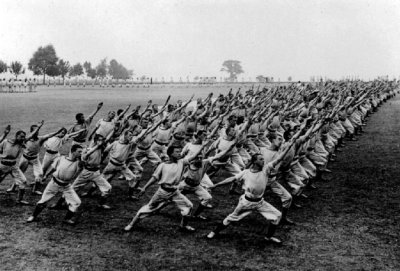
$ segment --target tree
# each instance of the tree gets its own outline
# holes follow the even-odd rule
[[[69,75],[72,76],[79,76],[83,74],[83,66],[79,63],[78,63],[71,67],[71,68],[69,72]]]
[[[129,70],[126,68],[120,63],[119,63],[114,59],[112,59],[108,67],[108,71],[110,75],[114,78],[119,79],[126,79],[132,76],[133,72],[134,71]]]
[[[91,63],[87,61],[85,61],[83,65],[83,66],[85,70],[86,75],[92,79],[94,79],[96,76],[96,70],[91,67]]]
[[[6,63],[1,60],[0,61],[0,74],[6,72],[7,72],[7,68],[8,68]]]
[[[83,65],[83,67],[86,73],[91,69],[91,63],[87,61],[85,61]]]
[[[20,62],[16,61],[14,62],[12,62],[9,68],[10,68],[10,72],[15,75],[16,79],[17,79],[20,74],[24,74],[25,73],[25,69],[23,69],[23,65]]]
[[[100,77],[100,78],[104,78],[107,74],[107,59],[105,58],[106,59],[102,59],[98,65],[96,67],[96,75]]]
[[[58,62],[57,67],[58,65],[58,72],[61,76],[63,80],[63,84],[64,84],[65,76],[69,73],[70,69],[70,65],[68,61],[63,61],[65,60],[61,59]]]
[[[48,67],[47,70],[46,74],[49,76],[54,78],[55,77],[61,75],[60,67],[57,65],[52,65]]]
[[[44,47],[39,47],[37,51],[34,53],[28,64],[28,68],[33,71],[34,75],[43,75],[43,83],[45,83],[45,76],[49,67],[57,64],[58,56],[57,58],[56,52],[53,46],[51,44]]]
[[[229,73],[229,80],[227,81],[233,82],[237,80],[237,76],[242,73],[244,73],[244,72],[240,63],[240,61],[234,60],[227,60],[223,62],[222,66],[223,66],[220,71],[224,71],[228,73]]]

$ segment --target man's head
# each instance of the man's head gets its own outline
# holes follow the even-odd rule
[[[17,144],[23,144],[25,140],[26,134],[24,131],[20,130],[16,132],[15,137],[14,143]]]
[[[236,125],[237,119],[238,118],[234,115],[230,115],[228,119],[229,125],[232,126]]]
[[[125,142],[130,142],[132,140],[133,136],[133,132],[129,130],[126,130],[123,134],[123,136],[122,140]]]
[[[142,129],[142,128],[141,126],[136,124],[136,125],[133,126],[131,130],[133,134],[133,135],[137,135],[141,133]]]
[[[158,105],[156,104],[152,104],[153,113],[154,112],[158,112]]]
[[[244,123],[244,116],[238,116],[237,119],[236,123],[238,124],[236,125],[239,125],[243,123]]]
[[[233,126],[228,126],[226,129],[226,134],[228,138],[233,139],[235,137],[236,133],[236,132]]]
[[[125,110],[121,109],[118,109],[117,111],[117,115],[119,115]]]
[[[196,140],[200,141],[198,142],[203,142],[206,137],[206,135],[204,131],[205,130],[198,130],[195,134],[194,136]]]
[[[79,144],[76,144],[72,145],[70,150],[70,154],[72,158],[72,159],[76,160],[81,158],[82,152],[82,146],[78,145]]]
[[[171,123],[169,119],[166,119],[162,121],[163,126],[165,129],[169,129],[171,127]]]
[[[107,119],[110,121],[115,118],[116,113],[114,112],[116,111],[109,111],[107,115]]]
[[[63,127],[62,129],[61,127],[59,134],[58,132],[57,137],[62,138],[67,134],[67,129]]]
[[[179,160],[181,158],[181,154],[182,148],[180,146],[172,145],[168,147],[167,151],[167,155],[174,160]]]
[[[143,129],[146,129],[147,128],[149,123],[149,119],[147,118],[143,118],[140,123]]]
[[[33,124],[35,125],[31,125],[30,130],[30,132],[32,132],[39,127],[37,126],[39,125]]]
[[[77,122],[81,124],[85,121],[84,114],[82,113],[77,113],[75,117]]]
[[[98,145],[103,145],[105,141],[105,139],[102,135],[98,134],[95,134],[94,139],[95,144]]]
[[[248,165],[252,166],[252,165],[257,167],[261,169],[264,165],[264,157],[259,153],[255,153],[257,154],[254,154],[251,158],[250,164]]]
[[[268,139],[271,143],[273,145],[277,148],[280,148],[282,144],[283,140],[283,137],[278,133],[272,133],[268,135]]]

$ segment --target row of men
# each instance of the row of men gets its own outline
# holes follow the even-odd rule
[[[4,78],[0,80],[0,92],[23,92],[21,91],[27,92],[31,92],[36,90],[38,82],[34,79],[29,79],[25,78],[24,80],[20,79],[15,79],[11,78],[7,80]]]
[[[76,124],[69,129],[63,128],[51,134],[39,136],[39,131],[43,123],[31,126],[31,132],[27,137],[23,131],[18,131],[14,140],[4,140],[9,132],[9,126],[1,139],[0,150],[1,155],[0,180],[10,173],[19,189],[17,202],[24,203],[23,196],[27,183],[23,173],[29,164],[33,164],[35,180],[34,188],[35,192],[45,178],[51,177],[28,222],[33,222],[56,194],[61,191],[63,196],[54,207],[59,209],[66,202],[68,211],[64,221],[69,224],[75,224],[74,215],[81,203],[77,192],[85,185],[93,183],[86,195],[90,195],[98,188],[101,193],[99,204],[103,209],[111,209],[106,200],[111,190],[111,180],[118,174],[127,181],[129,198],[136,200],[153,184],[158,182],[159,187],[148,204],[141,208],[124,230],[130,231],[138,221],[157,212],[170,203],[175,203],[182,215],[181,228],[188,231],[195,229],[187,224],[190,217],[205,219],[201,212],[210,207],[212,188],[230,183],[230,194],[241,194],[238,206],[207,237],[213,238],[231,223],[238,221],[253,211],[259,211],[270,223],[265,239],[270,242],[281,243],[273,235],[278,223],[294,224],[287,216],[289,209],[303,193],[306,187],[314,188],[313,181],[320,179],[323,172],[328,172],[327,163],[335,158],[335,153],[343,144],[343,139],[355,140],[354,136],[362,131],[367,116],[375,111],[380,104],[395,95],[396,82],[375,81],[370,83],[354,82],[330,82],[319,90],[310,85],[247,91],[245,94],[229,92],[227,96],[221,95],[213,101],[211,93],[205,100],[198,99],[195,108],[187,108],[192,99],[183,104],[180,100],[177,105],[168,104],[170,96],[161,108],[149,102],[140,114],[140,106],[128,113],[130,107],[108,113],[106,117],[99,120],[89,134],[89,128],[93,118],[102,106],[102,102],[87,119],[82,113],[76,115]],[[142,179],[143,165],[148,160],[155,169],[150,180],[142,187],[138,187]],[[265,189],[269,189],[281,199],[281,211],[264,200]],[[210,179],[220,170],[226,171],[231,177],[215,185]],[[69,155],[60,157],[59,150],[69,137],[73,140]],[[200,203],[194,211],[193,204],[186,196],[187,192],[196,195]],[[41,146],[46,150],[42,163],[38,160]],[[242,189],[238,192],[238,183],[243,182]],[[17,160],[22,152],[18,167]],[[108,160],[104,169],[102,163]],[[86,148],[87,139],[90,143]]]

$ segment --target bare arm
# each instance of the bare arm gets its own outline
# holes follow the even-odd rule
[[[233,182],[237,181],[236,177],[235,176],[231,176],[233,177],[230,177],[216,184],[215,183],[213,187],[212,185],[212,188],[217,188],[215,187],[220,186],[232,183]]]
[[[82,160],[86,160],[87,158],[97,150],[99,149],[101,145],[95,145],[95,146],[88,150],[88,152],[86,152],[86,153],[82,155]]]
[[[291,141],[287,147],[286,147],[284,151],[279,154],[277,158],[269,163],[272,167],[275,167],[286,155],[293,145],[294,145],[295,141]]]
[[[216,126],[207,137],[209,139],[213,138],[213,137],[221,127],[222,125],[222,121],[223,123],[222,118]]]
[[[9,125],[7,125],[4,131],[2,136],[0,138],[0,143],[6,138],[9,133],[11,129],[11,126]]]
[[[68,134],[65,136],[67,139],[79,134],[80,133],[87,130],[85,127],[84,129],[82,129],[76,132]]]
[[[49,171],[45,174],[44,179],[45,180],[52,174],[56,171],[56,169],[52,167],[51,167]]]
[[[124,110],[123,112],[122,112],[113,119],[115,120],[120,120],[126,113],[129,109],[131,105],[129,104]]]
[[[39,139],[40,141],[39,140],[40,145],[44,143],[42,142],[44,142],[50,138],[57,135],[58,134],[63,130],[61,129],[58,130],[58,131],[51,133],[45,135],[40,137]]]
[[[97,106],[96,110],[89,115],[88,118],[90,120],[92,120],[94,117],[102,107],[103,106],[103,102],[100,102]]]
[[[180,111],[185,108],[186,108],[186,107],[193,99],[194,95],[192,95],[190,99],[184,104],[180,107],[174,110],[173,113],[174,114]]]
[[[96,126],[94,130],[93,128],[93,130],[89,136],[88,138],[89,140],[90,141],[97,130],[98,130],[99,126]]]
[[[36,135],[37,135],[41,127],[42,127],[44,123],[43,119],[38,125],[36,129],[29,134],[27,135],[26,140],[27,141],[29,140]]]
[[[143,188],[139,188],[138,198],[139,197],[140,197],[145,193],[146,189],[152,185],[156,182],[157,182],[157,179],[153,176],[152,176]]]
[[[187,158],[188,162],[190,162],[194,160],[203,150],[205,146],[206,146],[208,142],[203,142],[203,143],[197,152],[196,152],[191,156]]]

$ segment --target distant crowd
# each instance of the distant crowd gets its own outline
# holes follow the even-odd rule
[[[0,79],[0,92],[31,92],[36,91],[36,90],[38,83],[36,79],[24,78],[26,79],[16,79],[12,78],[8,79],[2,78],[4,79]]]

